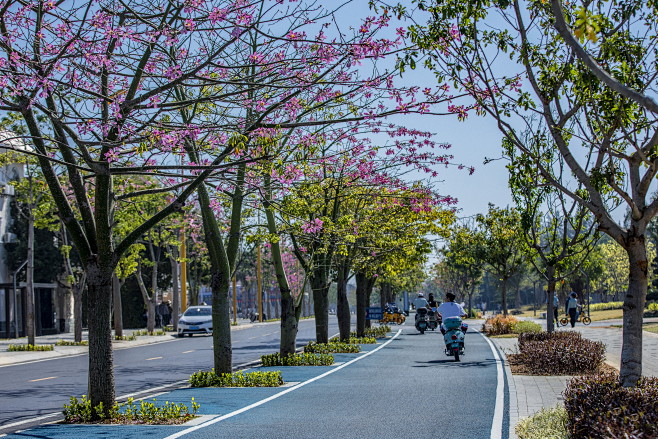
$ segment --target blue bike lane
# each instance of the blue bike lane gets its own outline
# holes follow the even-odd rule
[[[358,354],[334,354],[336,364],[328,367],[295,367],[261,368],[256,370],[281,370],[287,385],[282,388],[191,388],[177,390],[156,396],[158,402],[170,401],[189,405],[193,396],[201,406],[199,414],[204,416],[191,425],[170,426],[49,425],[13,434],[7,438],[89,439],[94,438],[186,438],[193,439],[216,438],[398,438],[403,437],[426,438],[507,438],[509,427],[507,417],[503,415],[507,397],[499,359],[489,342],[477,332],[468,332],[466,339],[466,354],[458,364],[442,352],[442,336],[437,332],[418,334],[412,326],[401,326],[390,338],[375,345],[362,345],[363,351]]]

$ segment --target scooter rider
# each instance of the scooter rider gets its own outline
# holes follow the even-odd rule
[[[466,317],[466,313],[462,306],[454,302],[455,298],[456,298],[455,294],[448,292],[446,295],[446,301],[438,307],[437,312],[441,317],[444,322],[446,318],[454,317]],[[445,328],[442,322],[440,330],[441,330],[442,334],[445,334]]]
[[[422,293],[418,293],[418,295],[416,299],[415,299],[413,303],[416,310],[420,309],[421,308],[428,308],[428,301],[424,298],[424,294],[421,292]],[[418,312],[416,312],[416,321],[418,318]]]
[[[434,296],[431,292],[428,298],[428,305],[430,309],[437,317],[438,319],[437,311],[439,304],[439,302],[435,300]]]

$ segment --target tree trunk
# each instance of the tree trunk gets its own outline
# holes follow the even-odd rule
[[[154,297],[150,297],[147,301],[147,332],[151,333],[155,331],[156,315],[156,305]]]
[[[503,314],[506,318],[508,314],[507,303],[507,285],[508,279],[509,278],[505,277],[502,280],[502,300],[501,305],[503,310]]]
[[[317,343],[328,343],[329,329],[328,300],[328,293],[329,289],[328,274],[323,266],[313,270],[310,274],[310,283],[314,300],[315,325],[316,331],[316,339]]]
[[[364,337],[366,325],[366,311],[367,306],[366,302],[367,298],[367,286],[368,280],[367,275],[363,272],[358,272],[355,274],[356,282],[356,311],[357,315],[356,322],[356,329],[357,337]]]
[[[171,323],[173,326],[173,331],[177,334],[178,324],[178,320],[180,312],[180,300],[178,260],[177,259],[177,250],[175,246],[170,246],[170,260],[172,276],[173,289],[172,306],[172,310]]]
[[[375,283],[376,279],[375,277],[369,277],[367,280],[365,288],[366,288],[366,292],[365,305],[367,307],[369,307],[371,302],[371,298]],[[366,328],[370,328],[372,324],[372,320],[366,320],[365,325]]]
[[[28,216],[28,229],[27,252],[26,283],[26,308],[27,316],[26,321],[28,344],[35,345],[35,337],[36,333],[35,322],[35,307],[34,284],[34,217],[31,210]]]
[[[646,247],[646,242],[644,236],[628,238],[626,250],[629,258],[629,282],[628,291],[625,297],[623,307],[623,330],[620,375],[620,381],[624,387],[635,386],[642,375],[642,335],[643,316],[648,284],[648,261]]]
[[[113,308],[114,320],[113,318],[115,336],[123,337],[122,305],[121,296],[121,283],[117,275],[115,273],[113,276]]]
[[[555,280],[551,278],[548,282],[547,293],[548,293],[547,298],[548,303],[547,304],[547,332],[552,333],[555,327],[554,314],[554,298],[556,293],[555,290]],[[559,308],[558,310],[558,316],[559,314]]]
[[[112,306],[112,286],[113,270],[101,268],[97,262],[88,263],[86,268],[88,289],[89,345],[89,370],[88,393],[90,397],[92,406],[95,407],[101,403],[107,408],[112,407],[115,401],[115,395],[113,367],[112,335],[110,318]]]
[[[469,290],[468,293],[468,314],[469,318],[473,315],[472,312],[472,299],[475,292],[475,290],[476,286],[474,282],[473,284]]]
[[[215,373],[232,373],[232,351],[230,317],[230,302],[229,298],[230,272],[223,272],[217,271],[213,273],[211,281],[212,295],[213,344],[214,366]]]
[[[147,332],[153,332],[155,324],[155,311],[154,298],[150,296],[146,287],[143,280],[141,268],[141,264],[142,263],[138,262],[138,267],[136,272],[134,275],[136,278],[144,303],[146,307],[147,323]]]
[[[83,310],[82,297],[82,293],[84,289],[86,276],[85,277],[84,273],[81,281],[78,285],[73,285],[74,305],[74,341],[79,344],[82,340],[82,333],[83,329],[82,318]]]
[[[281,332],[280,355],[283,356],[293,355],[296,351],[296,338],[298,330],[298,324],[299,314],[301,310],[301,306],[299,308],[295,306],[295,300],[289,292],[281,291]],[[301,292],[302,297],[303,299],[303,292]],[[302,302],[300,301],[300,306]]]
[[[345,266],[340,266],[338,269],[337,284],[337,315],[340,337],[340,341],[346,341],[349,339],[351,330],[351,319],[348,298],[347,292],[348,270]]]
[[[554,300],[556,283],[555,274],[555,267],[549,266],[546,273],[548,281],[547,292],[547,332],[552,333],[554,330],[555,325],[554,318]],[[559,309],[558,312],[559,315]]]

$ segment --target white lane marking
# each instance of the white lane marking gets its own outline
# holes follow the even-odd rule
[[[15,422],[10,424],[5,424],[0,426],[0,430],[2,430],[14,427],[21,425],[46,419],[61,415],[61,412],[56,412],[58,413],[53,413],[34,418],[27,419],[22,421]]]
[[[54,376],[52,377],[47,377],[38,379],[28,380],[28,382],[36,382],[48,380],[58,378]]]
[[[195,350],[190,350],[182,352],[184,354],[195,352]]]
[[[489,339],[489,338],[476,329],[472,329],[479,333],[488,343],[493,353],[496,362],[497,376],[496,397],[496,401],[491,431],[490,439],[502,439],[502,438],[504,403],[504,374],[502,362],[497,350],[494,345]]]
[[[145,361],[149,361],[161,359],[164,357],[161,356],[157,356],[159,357],[154,357],[145,359]]]
[[[295,386],[282,391],[276,394],[235,411],[219,417],[207,422],[187,429],[166,437],[165,439],[176,439],[200,429],[207,427],[250,410],[256,407],[260,406],[287,394],[336,372],[341,369],[365,358],[383,348],[395,339],[402,332],[399,330],[392,338],[376,348],[356,358],[320,375],[299,384]]]

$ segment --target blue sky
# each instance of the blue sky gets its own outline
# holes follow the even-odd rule
[[[466,170],[460,170],[455,167],[439,169],[439,177],[433,180],[434,185],[441,194],[453,196],[459,200],[460,217],[467,217],[486,212],[489,202],[499,206],[505,206],[513,204],[507,182],[507,173],[505,160],[495,160],[483,165],[485,158],[499,158],[501,154],[501,134],[492,118],[477,116],[473,113],[463,122],[458,121],[456,116],[432,116],[410,115],[392,118],[392,122],[435,133],[434,140],[439,143],[448,143],[453,146],[449,151],[455,158],[455,163],[475,167],[475,172],[470,176]],[[424,69],[419,62],[417,70],[405,72],[400,83],[407,85],[417,85],[421,87],[434,87],[439,85],[433,73]],[[357,22],[374,13],[369,9],[367,0],[354,0],[342,11],[340,23],[347,24],[342,19]],[[406,26],[410,23],[398,23],[391,23],[389,29],[393,35],[396,27]],[[390,68],[392,64],[384,63]]]

